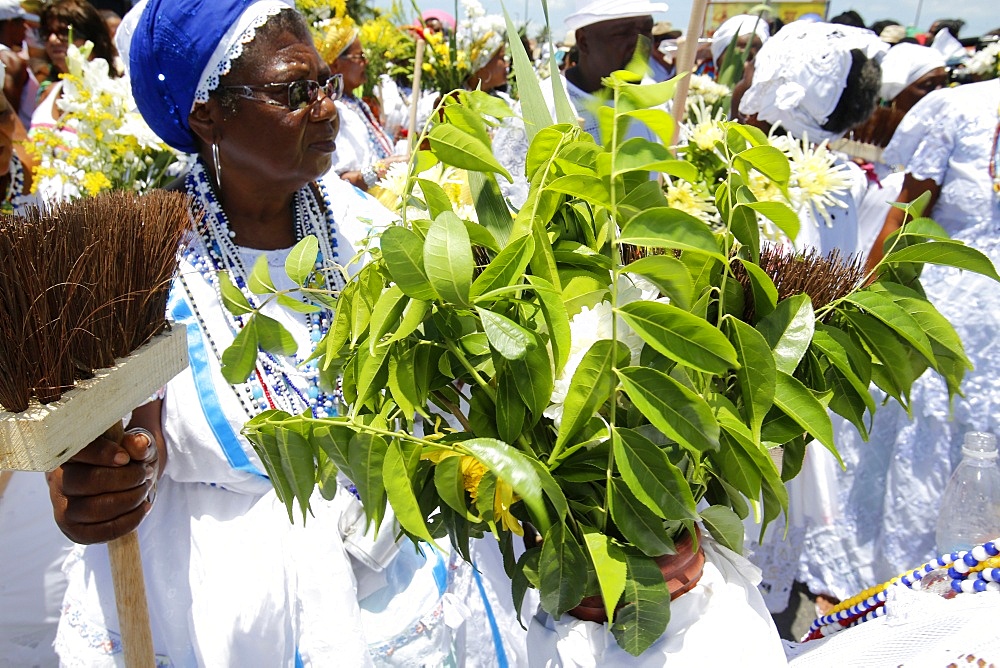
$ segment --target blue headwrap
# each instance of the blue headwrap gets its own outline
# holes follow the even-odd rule
[[[149,0],[136,24],[129,51],[129,72],[134,99],[141,114],[153,131],[169,145],[179,151],[190,153],[198,152],[195,137],[187,121],[195,101],[203,101],[208,92],[218,86],[218,77],[228,71],[230,60],[239,56],[243,45],[252,40],[254,30],[280,9],[290,7],[285,0]],[[245,25],[245,15],[251,7],[259,10],[249,25]]]

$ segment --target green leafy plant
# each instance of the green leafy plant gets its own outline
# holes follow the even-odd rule
[[[492,531],[500,540],[517,603],[529,587],[539,590],[543,608],[558,618],[590,595],[601,594],[617,643],[638,656],[663,633],[669,620],[669,593],[653,557],[674,552],[674,539],[700,522],[719,543],[741,551],[744,517],[754,511],[766,525],[788,508],[784,482],[799,472],[807,445],[814,441],[836,453],[829,410],[842,415],[866,435],[865,419],[877,409],[868,390],[873,382],[905,406],[913,380],[932,367],[956,392],[968,362],[952,327],[920,293],[918,275],[922,263],[946,264],[1000,278],[984,255],[948,238],[930,220],[918,217],[888,242],[886,257],[869,277],[848,261],[795,254],[760,243],[759,216],[782,228],[798,223],[787,204],[757,201],[747,184],[752,171],[787,189],[789,160],[757,130],[727,122],[717,145],[724,165],[713,164],[712,195],[719,223],[715,226],[670,206],[652,171],[705,183],[701,169],[657,142],[625,138],[629,124],[642,121],[668,144],[674,133],[673,120],[659,106],[673,95],[673,82],[639,86],[628,72],[616,72],[606,81],[615,103],[601,111],[603,147],[573,123],[551,124],[535,79],[520,79],[529,148],[525,173],[531,185],[526,204],[514,213],[503,200],[496,179],[509,176],[490,151],[488,116],[502,116],[485,93],[446,99],[423,135],[430,148],[416,152],[411,163],[405,221],[382,232],[366,263],[337,297],[329,332],[312,353],[327,385],[342,387],[344,406],[338,418],[265,411],[245,426],[291,518],[296,501],[305,521],[311,492],[335,490],[338,469],[354,480],[369,518],[378,525],[390,503],[403,533],[428,544],[446,540],[466,557],[470,539]],[[415,177],[438,162],[468,170],[479,223],[462,220],[438,185]],[[234,383],[246,376],[256,359],[257,345],[281,353],[283,336],[242,334],[227,354],[225,374]],[[312,271],[316,243],[307,239],[295,249],[287,269],[317,308],[332,305]],[[267,299],[283,299],[260,263],[248,288]],[[515,562],[511,539],[528,525],[542,538]],[[230,281],[220,281],[225,302],[239,313],[246,299]],[[515,65],[527,58],[516,42],[511,44]],[[244,314],[261,333],[260,314]],[[769,455],[781,447],[781,470]],[[909,207],[919,217],[924,201]]]

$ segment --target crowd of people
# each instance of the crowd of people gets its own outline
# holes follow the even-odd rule
[[[232,385],[222,377],[223,355],[243,323],[221,305],[218,271],[245,287],[255,263],[264,257],[279,288],[293,285],[280,270],[294,243],[315,234],[325,267],[349,265],[373,228],[391,224],[396,215],[369,195],[397,163],[405,162],[443,95],[445,48],[459,89],[485,91],[518,112],[504,22],[471,0],[463,2],[464,17],[431,10],[398,27],[395,57],[336,1],[322,17],[284,0],[147,0],[103,5],[82,0],[53,0],[33,14],[15,0],[0,0],[0,60],[5,74],[0,113],[0,192],[6,212],[44,202],[50,194],[33,188],[32,130],[57,127],[71,145],[74,125],[65,123],[67,50],[91,43],[86,58],[107,62],[109,76],[127,78],[137,110],[154,134],[180,156],[174,188],[189,194],[196,225],[185,245],[168,307],[171,319],[187,330],[191,366],[132,414],[122,442],[100,438],[46,477],[0,471],[0,665],[120,666],[123,652],[104,542],[138,529],[158,665],[401,665],[516,666],[543,654],[520,626],[495,540],[476,540],[472,562],[397,538],[391,511],[380,532],[368,526],[352,482],[343,478],[331,500],[314,494],[308,527],[292,525],[240,427],[266,407],[322,415],[336,410],[307,354],[330,326],[330,317],[271,303],[263,311],[289,328],[302,352],[288,357],[261,352],[257,372],[247,383]],[[787,21],[752,15],[728,16],[699,40],[692,84],[693,106],[709,103],[693,80],[725,86],[721,113],[770,135],[834,151],[842,184],[823,211],[804,203],[794,247],[879,260],[885,240],[908,221],[899,204],[930,195],[927,213],[952,236],[1000,262],[1000,52],[995,31],[961,39],[962,20],[938,20],[923,34],[888,19],[868,25],[853,10],[825,22],[815,15]],[[935,555],[934,528],[939,501],[967,431],[1000,431],[1000,364],[991,357],[1000,313],[1000,285],[953,269],[928,268],[921,277],[924,290],[959,333],[973,366],[955,399],[939,378],[926,376],[913,388],[909,411],[881,409],[871,424],[867,443],[847,421],[835,422],[843,470],[825,452],[809,450],[803,475],[790,483],[790,524],[749,543],[748,557],[763,572],[755,604],[769,629],[754,650],[768,666],[784,658],[767,610],[783,611],[795,580],[831,600],[844,599]],[[678,48],[687,37],[663,20],[667,4],[638,0],[596,0],[566,18],[567,38],[551,47],[522,39],[540,77],[560,77],[578,122],[599,142],[604,79],[642,53],[648,62],[645,82],[664,81],[676,75]],[[494,151],[522,182],[527,143],[516,120],[495,128]],[[417,38],[427,41],[426,84],[415,91],[410,49]],[[521,206],[526,190],[515,183],[504,191],[513,207]],[[633,122],[630,134],[656,140],[655,131]],[[541,87],[554,111],[551,86]]]

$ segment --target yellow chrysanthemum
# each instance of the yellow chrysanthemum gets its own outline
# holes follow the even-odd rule
[[[110,189],[112,185],[111,181],[102,173],[96,172],[89,172],[84,175],[83,182],[84,189],[88,195],[95,195],[103,190]]]
[[[477,501],[479,484],[487,471],[486,467],[474,457],[463,454],[460,464],[460,469],[462,476],[463,487],[471,496],[473,503]]]

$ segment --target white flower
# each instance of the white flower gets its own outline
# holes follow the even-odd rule
[[[722,100],[731,93],[730,89],[726,86],[718,83],[709,76],[695,74],[690,77],[690,80],[687,106],[689,110],[700,102],[708,106],[714,105]]]
[[[695,144],[701,151],[713,151],[717,145],[725,141],[726,130],[723,123],[726,119],[725,109],[718,109],[713,113],[709,107],[701,100],[697,100],[692,104],[688,104],[689,118],[693,118],[693,122],[685,122],[682,127],[689,143]]]
[[[967,60],[963,65],[964,69],[970,74],[979,77],[995,78],[1000,74],[1000,42],[994,42],[982,50],[978,51]]]
[[[833,208],[846,208],[846,204],[840,198],[848,193],[851,184],[850,169],[846,164],[838,163],[835,155],[829,151],[827,140],[813,147],[805,136],[800,142],[786,135],[783,140],[772,138],[772,143],[785,153],[789,160],[791,172],[789,191],[794,208],[812,207],[822,216],[828,227],[832,225],[829,210]]]
[[[570,320],[571,345],[568,360],[561,374],[555,380],[550,404],[543,413],[553,421],[557,428],[561,421],[564,403],[571,387],[572,378],[580,363],[593,344],[600,340],[611,340],[614,334],[612,323],[613,313],[611,301],[602,301],[591,308],[586,306]],[[618,283],[618,307],[656,294],[656,288],[645,281],[635,280],[623,275]],[[629,348],[631,355],[631,364],[637,364],[644,342],[619,316],[617,320],[617,340],[623,343]]]
[[[685,181],[675,180],[674,182],[667,184],[665,191],[668,205],[673,208],[683,211],[707,223],[713,223],[719,218],[713,199],[706,194],[695,191],[691,183]]]

